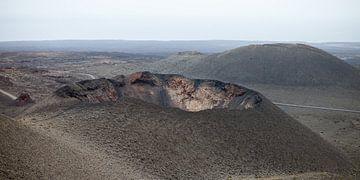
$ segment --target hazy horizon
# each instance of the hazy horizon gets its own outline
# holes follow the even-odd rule
[[[237,41],[242,42],[240,41],[247,42],[259,42],[259,44],[266,43],[299,43],[303,43],[307,44],[308,43],[312,44],[331,43],[360,43],[360,39],[359,41],[297,41],[293,40],[295,41],[288,40],[290,41],[282,40],[284,41],[270,40],[253,40],[233,39],[27,39],[25,40],[0,40],[1,43],[12,42],[45,42],[66,41],[142,41],[147,42],[145,41],[172,42],[188,42],[195,41],[193,42],[210,41]]]
[[[0,41],[61,40],[157,40],[161,41],[178,40],[233,40],[256,41],[289,41],[312,42],[360,42],[360,1],[354,0],[321,0],[317,1],[305,0],[301,1],[269,0],[238,1],[234,0],[200,0],[196,1],[184,0],[176,0],[172,1],[160,0],[147,1],[143,0],[132,1],[126,0],[117,1],[113,0],[94,0],[90,1],[80,0],[66,0],[62,1],[48,0],[2,0],[0,4]]]

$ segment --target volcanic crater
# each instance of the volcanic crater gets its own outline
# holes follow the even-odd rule
[[[72,85],[68,85],[59,89],[54,93],[58,96],[66,98],[76,98],[80,100],[94,103],[110,101],[116,101],[123,97],[130,97],[142,100],[148,102],[167,107],[173,107],[188,111],[198,111],[217,108],[238,109],[244,109],[255,108],[260,105],[264,98],[258,93],[254,91],[238,85],[214,80],[191,79],[180,75],[168,74],[155,74],[148,72],[138,72],[126,76],[122,75],[109,79],[102,78],[100,79],[80,81]]]

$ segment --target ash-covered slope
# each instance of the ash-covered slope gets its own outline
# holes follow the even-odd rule
[[[203,58],[192,63],[189,67],[176,69],[177,66],[169,65],[166,69],[171,69],[172,72],[176,72],[188,76],[198,78],[211,78],[229,82],[246,83],[260,83],[286,85],[337,85],[349,87],[360,87],[360,74],[358,70],[350,65],[326,52],[310,46],[301,44],[265,44],[263,45],[253,45],[242,47],[221,53],[217,53]],[[187,64],[187,61],[183,61],[183,64]],[[176,62],[178,65],[180,62]],[[165,72],[170,70],[164,70]]]
[[[157,179],[224,179],[230,176],[244,177],[250,175],[261,176],[310,172],[329,172],[343,174],[351,174],[352,165],[332,146],[310,130],[293,119],[271,104],[264,102],[260,107],[243,110],[212,109],[198,112],[189,112],[174,108],[166,108],[132,98],[121,97],[116,101],[93,103],[81,101],[74,98],[65,98],[57,97],[59,102],[44,106],[24,116],[38,126],[48,129],[56,129],[62,137],[70,136],[72,140],[80,141],[88,146],[95,147],[97,151],[105,152],[113,161],[125,164],[136,172],[140,171],[153,176]]]
[[[130,176],[128,177],[123,174],[117,169],[114,170],[115,165],[108,166],[104,156],[87,151],[85,147],[70,142],[64,139],[59,140],[59,138],[49,134],[38,132],[24,123],[0,115],[0,179],[4,180],[7,179],[104,179],[115,179],[134,178]],[[50,130],[48,129],[43,132],[50,132]],[[95,165],[97,164],[102,164],[101,167]]]
[[[42,127],[52,128],[64,133],[63,136],[70,136],[81,141],[85,144],[92,144],[115,160],[126,164],[133,169],[155,177],[164,178],[173,178],[216,179],[237,176],[255,175],[260,176],[286,174],[294,174],[306,172],[327,172],[345,174],[352,173],[353,167],[339,151],[316,134],[286,114],[258,93],[240,86],[209,80],[192,80],[182,76],[153,74],[146,72],[140,72],[125,76],[118,76],[113,79],[102,79],[83,81],[71,86],[66,86],[55,92],[56,104],[49,99],[44,106],[39,106],[27,114],[26,118],[36,122]],[[204,110],[199,112],[186,112]]]
[[[118,76],[113,79],[102,79],[81,81],[73,85],[63,87],[56,91],[56,95],[63,97],[71,97],[79,99],[83,101],[96,102],[115,101],[122,97],[131,97],[139,99],[159,105],[167,107],[174,107],[189,111],[197,111],[216,108],[243,109],[253,108],[259,106],[264,99],[259,93],[237,85],[213,80],[190,79],[179,75],[154,74],[147,72],[139,72],[124,76]]]

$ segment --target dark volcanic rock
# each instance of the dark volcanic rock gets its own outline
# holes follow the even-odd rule
[[[33,103],[34,102],[28,93],[21,93],[15,101],[14,104],[17,106],[24,106],[30,103]]]
[[[237,85],[236,84],[226,83],[214,80],[209,80],[191,79],[178,75],[154,74],[147,72],[139,72],[124,76],[117,76],[113,79],[102,79],[81,81],[71,86],[66,86],[55,92],[59,97],[73,97],[85,101],[93,102],[114,101],[123,96],[128,97],[132,97],[163,106],[174,107],[189,111],[197,111],[216,108],[243,109],[254,108],[261,104],[263,98],[259,93]]]
[[[76,98],[82,101],[96,102],[115,101],[119,98],[119,96],[115,86],[120,85],[120,84],[111,80],[106,79],[102,78],[103,79],[87,80],[78,82],[73,85],[69,86],[65,86],[59,89],[55,92],[58,96],[63,97],[71,97]]]

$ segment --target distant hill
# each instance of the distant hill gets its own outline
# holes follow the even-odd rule
[[[357,69],[334,56],[324,51],[307,45],[299,44],[266,44],[262,45],[252,45],[238,48],[220,53],[216,53],[203,58],[194,60],[195,63],[188,63],[189,59],[181,62],[175,60],[173,64],[183,64],[182,66],[189,64],[186,68],[180,68],[176,69],[177,66],[169,65],[163,71],[177,72],[189,76],[199,78],[211,78],[226,81],[241,83],[259,83],[268,84],[309,86],[316,85],[337,85],[349,87],[356,87],[360,86],[360,73]]]
[[[178,52],[169,56],[166,58],[153,63],[148,67],[151,71],[152,72],[158,73],[173,74],[178,74],[184,72],[191,71],[192,67],[198,63],[202,61],[200,60],[208,56],[208,54],[204,54],[199,52],[195,52],[191,51],[191,52],[186,51],[184,52]]]

